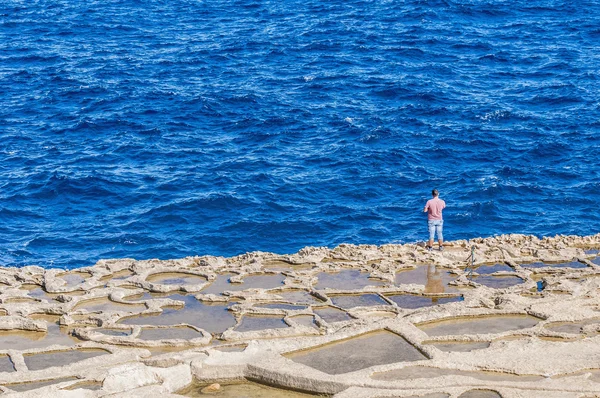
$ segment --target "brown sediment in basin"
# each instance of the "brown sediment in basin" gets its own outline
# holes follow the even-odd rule
[[[133,272],[129,270],[122,270],[116,272],[112,274],[106,275],[100,278],[99,277],[99,281],[104,282],[112,280],[121,280],[126,279],[134,274],[133,273]]]
[[[168,272],[166,273],[159,273],[151,275],[147,278],[148,282],[167,285],[194,285],[203,284],[207,282],[206,278],[199,275],[192,274],[180,272]]]
[[[490,346],[490,342],[471,342],[449,341],[432,341],[428,342],[426,341],[421,344],[424,344],[434,346],[440,350],[446,352],[469,352],[475,350],[482,349],[486,348]]]
[[[449,283],[457,278],[448,271],[437,266],[431,265],[419,265],[416,269],[402,270],[396,274],[395,283],[396,285],[409,284],[415,284],[424,285],[424,293],[450,293],[459,291],[456,287],[449,285]]]
[[[286,270],[305,270],[313,268],[314,264],[307,263],[299,264],[294,264],[279,260],[269,260],[264,262],[263,263],[263,267],[266,269],[283,271]]]
[[[229,384],[222,385],[218,392],[212,393],[202,393],[201,390],[209,385],[205,384],[195,383],[176,393],[182,395],[188,397],[198,397],[217,396],[223,398],[304,398],[318,396],[309,394],[272,387],[250,382],[245,383]],[[318,395],[322,397],[323,395]]]
[[[100,382],[88,381],[83,381],[76,383],[64,388],[61,389],[64,390],[73,390],[82,389],[86,390],[97,391],[101,389],[102,387],[102,383]]]
[[[391,294],[386,296],[387,298],[395,302],[398,306],[402,308],[413,309],[426,307],[453,302],[462,301],[462,296],[442,297],[430,296],[426,296],[406,294]]]
[[[47,328],[47,332],[39,332],[20,330],[0,331],[0,349],[5,350],[13,349],[16,350],[25,350],[35,348],[44,348],[52,345],[71,346],[75,345],[79,340],[74,337],[69,335],[69,330],[66,328],[62,328],[56,323],[48,323]]]
[[[600,330],[600,317],[595,319],[590,319],[582,321],[576,322],[558,322],[546,324],[545,327],[546,329],[557,332],[564,333],[578,334],[583,333],[583,327],[591,325],[597,325]]]
[[[491,390],[479,389],[475,389],[466,392],[460,395],[459,398],[502,398],[502,397],[498,392]]]
[[[286,357],[294,361],[332,375],[341,374],[359,370],[374,366],[400,362],[407,362],[427,359],[422,353],[400,336],[394,333],[386,331],[377,331],[324,345],[312,348],[308,350],[285,354]]]
[[[51,385],[63,383],[64,382],[78,380],[74,377],[66,377],[62,378],[47,380],[32,382],[20,383],[8,384],[4,384],[5,387],[9,388],[14,391],[19,392],[24,392],[33,390]]]
[[[465,318],[456,318],[415,325],[430,336],[457,335],[471,335],[480,334],[501,333],[516,330],[531,328],[541,321],[541,319],[527,315],[495,315],[488,316]]]
[[[59,351],[54,351],[35,354],[25,354],[24,357],[25,363],[30,371],[40,370],[52,367],[69,365],[69,364],[82,361],[89,358],[96,357],[96,356],[109,354],[108,351],[101,349],[75,349],[77,350]]]
[[[421,366],[412,366],[373,374],[371,378],[378,380],[393,381],[400,380],[429,379],[446,376],[459,376],[470,377],[481,380],[490,381],[503,381],[512,382],[516,381],[523,382],[540,381],[544,379],[544,376],[530,375],[523,376],[507,373],[480,371],[469,371]]]
[[[118,312],[122,311],[127,312],[140,312],[146,309],[146,306],[142,304],[129,304],[116,302],[111,300],[107,297],[102,297],[89,300],[84,300],[78,303],[73,309],[73,311],[84,309],[90,312]]]
[[[326,289],[326,288],[342,290],[348,290],[361,289],[367,286],[380,286],[385,285],[385,282],[378,280],[369,278],[369,274],[357,270],[351,269],[349,270],[342,270],[338,272],[323,272],[316,274],[318,281],[315,287],[317,289]]]

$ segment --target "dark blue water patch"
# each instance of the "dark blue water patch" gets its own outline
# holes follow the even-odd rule
[[[592,155],[599,149],[596,42],[599,35],[600,5],[596,2],[497,2],[476,4],[465,1],[370,3],[359,1],[209,2],[58,2],[47,0],[26,4],[11,0],[0,3],[0,65],[0,264],[84,267],[106,257],[167,258],[206,254],[229,256],[253,250],[292,253],[307,245],[332,247],[341,243],[403,243],[426,239],[426,221],[420,211],[432,188],[439,188],[448,205],[444,213],[446,240],[510,233],[546,235],[598,233],[600,216],[589,210],[600,200],[598,163]]]
[[[586,264],[576,261],[571,261],[569,262],[560,262],[556,263],[550,262],[545,263],[543,262],[537,262],[521,264],[522,267],[527,268],[540,268],[545,267],[568,268],[586,268],[587,266]]]
[[[480,284],[496,289],[506,288],[510,287],[524,283],[524,280],[516,276],[508,276],[486,275],[482,275],[472,278],[473,281]]]
[[[492,265],[482,265],[475,269],[475,273],[476,272],[481,275],[485,275],[492,274],[496,272],[514,272],[513,268],[505,264],[496,264]]]

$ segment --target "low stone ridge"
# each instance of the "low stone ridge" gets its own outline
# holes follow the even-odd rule
[[[220,384],[219,391],[208,393],[284,397],[275,387],[295,392],[289,396],[333,396],[337,398],[430,397],[575,398],[600,397],[600,234],[592,236],[560,236],[542,239],[523,235],[505,235],[488,238],[448,242],[444,251],[428,251],[421,245],[341,245],[333,249],[309,247],[291,255],[255,252],[229,258],[208,256],[169,260],[103,259],[93,266],[70,271],[36,267],[0,268],[0,391],[6,396],[80,397],[203,396],[205,386]],[[475,262],[466,262],[474,246]]]

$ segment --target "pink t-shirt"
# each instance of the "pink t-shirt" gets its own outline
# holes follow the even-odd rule
[[[442,220],[442,211],[446,206],[444,201],[436,197],[427,201],[425,208],[428,212],[428,220]]]

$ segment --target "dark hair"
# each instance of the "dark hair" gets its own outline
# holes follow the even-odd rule
[[[433,189],[432,191],[432,195],[434,196],[438,196],[439,194],[438,190],[437,189]]]

